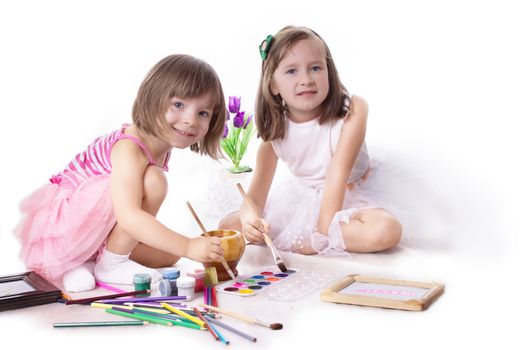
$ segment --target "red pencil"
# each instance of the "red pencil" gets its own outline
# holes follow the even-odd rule
[[[218,336],[208,324],[206,320],[205,320],[203,316],[200,312],[195,306],[193,309],[198,318],[204,322],[206,327],[210,333],[215,339],[216,340],[220,340]]]
[[[218,303],[217,295],[216,290],[214,286],[211,287],[212,301],[212,306],[217,307],[219,306]]]

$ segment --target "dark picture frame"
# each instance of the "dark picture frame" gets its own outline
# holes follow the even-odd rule
[[[34,271],[30,271],[24,273],[0,277],[0,311],[22,308],[55,302],[62,297],[62,292],[50,282]]]

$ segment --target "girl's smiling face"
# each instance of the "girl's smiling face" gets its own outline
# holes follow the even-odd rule
[[[303,122],[311,120],[319,116],[322,110],[321,105],[328,95],[329,89],[329,84],[328,71],[326,61],[326,55],[323,44],[320,40],[313,38],[301,40],[294,45],[279,63],[273,75],[271,83],[271,92],[275,95],[280,95],[287,105],[290,119],[296,122]]]
[[[166,134],[166,141],[173,147],[182,149],[192,145],[204,138],[207,133],[214,109],[212,94],[208,93],[202,96],[191,98],[182,98],[174,97],[170,99],[170,103],[167,111],[165,115],[165,119],[169,128]]]

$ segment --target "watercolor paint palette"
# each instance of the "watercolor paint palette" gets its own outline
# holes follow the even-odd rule
[[[229,281],[218,286],[217,290],[222,293],[244,296],[252,296],[292,279],[300,273],[297,269],[290,269],[286,272],[282,272],[277,266],[267,266],[259,269],[254,273],[242,275],[237,277],[236,281]]]

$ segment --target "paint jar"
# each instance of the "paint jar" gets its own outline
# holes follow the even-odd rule
[[[177,268],[167,268],[162,271],[162,275],[164,279],[175,280],[180,277],[180,270]]]
[[[205,270],[201,269],[198,269],[193,272],[190,272],[186,273],[186,275],[194,278],[195,280],[195,285],[194,290],[196,293],[203,292],[204,288],[204,284]]]
[[[188,300],[192,300],[194,298],[195,278],[189,276],[185,276],[183,277],[179,277],[176,282],[179,296],[186,296]]]
[[[159,283],[158,289],[161,296],[178,296],[177,286],[176,282],[180,275],[180,270],[176,268],[170,268],[162,271],[163,279]]]
[[[133,282],[135,291],[150,290],[151,288],[151,277],[149,274],[143,273],[138,273],[140,274],[135,274],[133,277]],[[149,294],[150,293],[147,293],[138,295],[139,296],[148,296]]]

